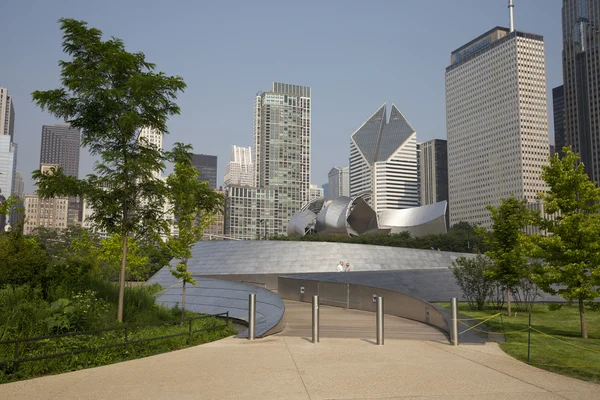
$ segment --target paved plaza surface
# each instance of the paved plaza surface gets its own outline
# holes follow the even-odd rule
[[[371,319],[374,327],[374,314],[342,309],[320,310],[322,325],[325,317],[336,317],[336,324],[354,324],[360,334],[336,334],[323,332],[320,344],[313,344],[308,339],[300,317],[294,317],[289,327],[281,334],[254,341],[232,338],[165,354],[69,373],[0,385],[0,399],[239,399],[523,399],[599,399],[600,386],[540,370],[510,358],[494,343],[453,347],[444,339],[429,339],[437,332],[426,327],[424,340],[386,336],[385,346],[373,345],[374,333],[368,328],[366,320]],[[387,321],[386,330],[406,324],[411,325],[410,321]],[[303,306],[310,311],[310,305],[295,305],[296,311],[303,314]],[[418,334],[419,327],[415,326],[412,334]]]

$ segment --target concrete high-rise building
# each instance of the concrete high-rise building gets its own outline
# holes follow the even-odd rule
[[[559,152],[559,154],[562,154],[562,150],[566,143],[564,117],[564,86],[562,85],[552,89],[553,103],[553,111],[554,133],[554,150]]]
[[[42,129],[40,157],[40,164],[51,164],[58,165],[66,175],[78,178],[80,151],[80,130],[66,125],[43,125]]]
[[[536,201],[536,194],[547,189],[540,177],[542,166],[548,164],[549,148],[545,62],[543,36],[496,27],[452,52],[450,64],[446,69],[446,110],[449,192],[450,226],[462,221],[487,227],[491,226],[491,218],[486,206],[490,205],[499,206],[501,198],[507,198],[512,194],[531,203]]]
[[[225,234],[240,239],[256,239],[276,234],[283,235],[287,234],[287,225],[291,216],[300,209],[309,200],[311,125],[311,89],[308,87],[274,82],[271,91],[259,93],[254,100],[254,148],[255,188],[247,188],[235,185],[228,189],[227,208],[225,219]]]
[[[362,196],[376,212],[392,209],[401,209],[419,206],[419,187],[417,169],[417,157],[416,132],[395,105],[392,105],[389,121],[386,121],[386,105],[384,104],[351,136],[349,178],[351,196]]]
[[[254,165],[252,157],[251,147],[247,147],[233,146],[231,156],[231,161],[227,164],[224,179],[224,183],[225,187],[234,185],[247,186],[253,187],[255,184],[254,169]]]
[[[43,125],[42,128],[40,152],[40,166],[45,165],[51,165],[60,167],[66,175],[78,178],[80,151],[80,130],[66,125],[60,125]],[[81,205],[76,197],[69,197],[68,225],[80,224],[81,220]]]
[[[209,182],[209,189],[216,189],[217,179],[217,156],[209,155],[198,154],[194,154],[192,160],[192,165],[197,169],[200,174],[198,178],[199,182]]]
[[[138,140],[143,143],[150,145],[152,145],[161,150],[163,149],[163,134],[156,129],[148,127],[145,127],[140,129]]]
[[[0,136],[10,136],[12,142],[14,139],[14,135],[15,113],[12,98],[8,93],[8,89],[0,87]]]
[[[420,182],[421,206],[432,204],[442,201],[448,200],[448,171],[447,140],[435,139],[420,144]]]
[[[589,177],[599,186],[600,183],[600,89],[598,82],[600,75],[600,37],[598,31],[600,24],[600,0],[563,0],[562,15],[563,50],[562,55],[564,91],[564,117],[565,143],[572,146],[573,150],[579,154]]]
[[[21,173],[17,171],[15,177],[15,189],[14,194],[18,197],[22,199],[24,199],[24,181]]]
[[[74,224],[70,216],[70,199],[67,197],[56,197],[47,199],[43,199],[34,194],[27,194],[24,200],[25,217],[23,230],[24,234],[32,234],[36,228],[43,227],[53,229],[64,229],[68,226]],[[59,166],[56,164],[41,164],[40,169],[41,173],[50,173],[51,169]]]
[[[334,200],[342,196],[350,196],[350,180],[349,167],[333,167],[330,171],[328,175],[328,183],[327,190],[328,188],[327,200]]]
[[[320,198],[324,198],[324,191],[322,187],[318,187],[318,185],[314,184],[310,184],[309,187],[309,197],[308,201],[311,201]]]

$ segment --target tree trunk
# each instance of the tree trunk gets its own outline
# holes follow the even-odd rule
[[[128,233],[124,231],[122,234],[123,248],[121,269],[119,283],[118,313],[118,317],[117,318],[118,322],[123,322],[124,297],[126,273],[127,257]]]
[[[587,339],[588,339],[587,330],[586,326],[585,315],[583,299],[579,298],[579,308],[580,320],[581,332],[582,338]]]
[[[507,303],[507,312],[508,316],[511,316],[511,300],[510,289],[508,286],[506,291]]]
[[[185,309],[186,291],[186,283],[184,280],[182,288],[182,301],[181,314],[181,318],[183,322],[185,314]]]

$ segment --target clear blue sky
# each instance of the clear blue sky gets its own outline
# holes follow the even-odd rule
[[[327,173],[333,165],[348,165],[350,135],[384,102],[396,104],[416,130],[419,141],[445,137],[445,100],[444,75],[451,51],[497,25],[508,26],[507,0],[443,0],[345,1],[339,0],[265,1],[53,0],[2,1],[0,8],[0,35],[3,39],[0,56],[0,86],[7,87],[14,100],[16,112],[15,141],[19,144],[18,169],[24,175],[26,194],[34,191],[30,172],[38,167],[42,125],[60,122],[31,103],[31,91],[51,89],[59,86],[58,60],[63,59],[58,17],[71,17],[84,20],[103,31],[105,35],[121,38],[129,51],[141,51],[164,73],[182,75],[189,87],[178,100],[183,113],[169,121],[170,135],[164,139],[167,150],[176,141],[192,143],[195,152],[219,156],[218,179],[221,183],[232,145],[252,145],[253,101],[257,91],[269,91],[272,81],[312,86],[312,182],[320,185],[327,181]],[[551,88],[562,84],[560,0],[515,0],[515,29],[544,35],[550,112],[551,108]],[[91,172],[93,163],[86,150],[81,151],[80,176]]]

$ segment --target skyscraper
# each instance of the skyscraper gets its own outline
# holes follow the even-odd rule
[[[324,198],[324,189],[315,184],[310,184],[309,187],[309,197],[308,201],[311,201],[320,198]]]
[[[43,227],[51,229],[64,229],[76,222],[72,218],[72,200],[67,197],[55,197],[47,199],[41,198],[34,194],[29,194],[25,196],[24,204],[25,214],[25,219],[23,232],[27,235],[34,233],[35,229],[39,227]],[[40,170],[42,174],[51,173],[52,169],[59,166],[56,164],[40,164]]]
[[[351,136],[349,178],[351,196],[362,196],[376,212],[391,209],[401,209],[419,206],[419,188],[417,170],[417,159],[416,132],[395,105],[392,105],[389,121],[386,121],[386,105],[384,104],[356,131]]]
[[[60,166],[66,175],[78,178],[80,150],[80,130],[66,125],[43,125],[42,129],[40,159],[40,164],[51,164]]]
[[[254,149],[255,187],[247,187],[236,185],[229,187],[227,193],[225,224],[225,235],[241,239],[253,239],[264,238],[275,234],[286,235],[288,220],[309,198],[311,125],[311,91],[309,87],[274,82],[270,92],[260,92],[254,99]]]
[[[197,169],[200,174],[198,178],[199,182],[209,182],[209,189],[216,189],[217,169],[217,156],[209,155],[198,154],[194,154],[192,160],[192,165]]]
[[[157,130],[149,127],[145,127],[140,129],[139,136],[138,140],[143,143],[147,144],[152,145],[161,150],[163,149],[163,134]]]
[[[15,113],[12,98],[8,93],[8,89],[0,87],[0,192],[7,200],[14,190],[17,159],[17,145],[13,142],[14,138]]]
[[[559,152],[559,154],[562,154],[562,149],[567,143],[565,135],[564,114],[565,109],[564,96],[564,86],[562,85],[558,87],[552,89],[553,101],[553,110],[554,132],[555,139],[554,142],[554,150]]]
[[[0,194],[4,195],[6,199],[14,192],[15,178],[17,159],[17,145],[11,141],[11,136],[7,135],[0,135]]]
[[[543,36],[496,27],[452,52],[450,65],[446,69],[446,100],[450,225],[463,221],[487,227],[491,226],[491,217],[486,205],[500,205],[500,200],[512,194],[531,203],[535,202],[537,193],[545,191],[546,186],[540,177],[542,166],[548,163],[549,149],[545,63]]]
[[[333,167],[330,171],[328,175],[327,198],[329,200],[334,200],[342,196],[350,196],[349,167]]]
[[[435,139],[420,144],[420,164],[421,206],[432,204],[442,201],[448,200],[448,169],[447,146],[447,140]]]
[[[579,153],[588,175],[596,184],[600,184],[600,88],[597,83],[600,75],[599,31],[600,17],[600,0],[563,0],[562,15],[563,50],[562,54],[564,91],[564,124],[566,144],[571,145],[574,151]]]
[[[0,136],[3,136],[7,135],[11,137],[11,143],[14,139],[14,133],[15,113],[12,98],[8,93],[8,89],[0,87]]]
[[[231,156],[231,161],[227,164],[224,179],[224,185],[229,186],[234,185],[247,186],[251,187],[255,185],[254,166],[250,147],[245,147],[233,146]]]

